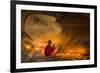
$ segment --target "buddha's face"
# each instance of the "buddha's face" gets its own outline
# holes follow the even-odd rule
[[[47,15],[39,14],[31,14],[33,15],[29,15],[26,20],[24,25],[24,29],[27,34],[34,40],[34,38],[37,39],[35,38],[39,38],[46,35],[47,34],[54,34],[52,33],[57,34],[59,34],[61,32],[61,28],[58,24],[55,17]]]

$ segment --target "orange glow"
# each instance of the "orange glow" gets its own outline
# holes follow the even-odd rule
[[[54,50],[57,51],[52,54],[53,57],[57,57],[61,59],[74,60],[86,59],[89,58],[89,54],[88,56],[86,55],[90,53],[89,52],[89,49],[81,45],[83,44],[79,42],[74,42],[74,41],[71,36],[75,36],[73,35],[72,35],[65,37],[67,36],[60,34],[62,33],[49,33],[49,34],[41,36],[40,38],[36,38],[33,42],[31,42],[28,40],[26,40],[30,42],[30,44],[27,44],[23,42],[22,45],[23,43],[25,48],[26,46],[26,51],[31,51],[31,53],[33,53],[37,51],[38,51],[41,56],[46,57],[44,55],[44,51],[47,44],[48,44],[48,40],[52,40],[52,43],[55,44],[56,49]],[[61,49],[61,51],[58,50]],[[32,47],[33,46],[35,47]]]
[[[60,52],[57,54],[56,55],[56,56],[61,58],[64,59],[73,59],[71,60],[78,59],[85,59],[87,57],[84,55],[88,54],[88,52],[87,48],[83,47],[78,47],[80,48],[69,48],[65,50],[63,51],[65,52]]]
[[[38,51],[41,49],[37,47],[36,46],[35,50]]]

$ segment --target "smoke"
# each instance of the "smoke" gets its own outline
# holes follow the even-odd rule
[[[61,27],[59,23],[57,23],[56,18],[52,16],[40,14],[33,14],[29,16],[28,16],[26,20],[24,29],[26,33],[30,36],[34,43],[43,40],[41,41],[46,41],[50,40],[55,41],[54,39],[57,39],[58,41],[61,40],[62,27]]]
[[[71,32],[67,34],[63,32],[62,33],[62,29],[61,24],[56,21],[56,17],[47,15],[45,14],[31,14],[33,15],[29,15],[26,20],[25,23],[24,27],[24,31],[29,35],[33,42],[32,43],[33,45],[38,47],[41,46],[46,46],[48,40],[51,40],[56,46],[57,48],[60,44],[60,46],[66,47],[66,45],[68,45],[72,43],[73,41],[74,43],[75,37],[76,34],[72,32]]]

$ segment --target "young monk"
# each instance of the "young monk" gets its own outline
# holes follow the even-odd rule
[[[48,57],[52,56],[53,51],[54,53],[55,48],[56,47],[52,46],[52,42],[53,41],[49,40],[47,46],[45,47],[45,51],[44,52],[46,57]]]

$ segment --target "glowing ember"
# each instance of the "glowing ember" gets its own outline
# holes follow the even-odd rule
[[[38,51],[41,49],[37,47],[36,46],[35,50]]]
[[[88,54],[88,49],[84,47],[80,47],[78,48],[69,48],[65,50],[63,51],[65,52],[60,52],[55,55],[58,57],[64,59],[72,60],[77,59],[75,60],[79,59],[77,60],[82,59],[84,59],[89,58],[87,54]],[[86,57],[86,55],[87,55],[87,56]]]

